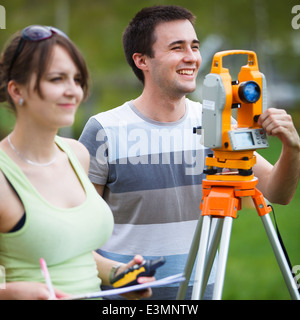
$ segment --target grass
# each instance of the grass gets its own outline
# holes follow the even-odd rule
[[[283,300],[290,299],[290,296],[264,228],[260,218],[257,214],[255,209],[243,208],[238,214],[238,218],[234,221],[233,225],[223,293],[223,299],[244,300]],[[300,219],[299,211],[300,205],[300,190],[298,185],[296,193],[291,203],[285,206],[278,205],[274,205],[277,223],[292,265],[300,265],[300,239],[299,235]],[[273,164],[280,155],[281,145],[277,138],[269,139],[270,147],[260,153]]]

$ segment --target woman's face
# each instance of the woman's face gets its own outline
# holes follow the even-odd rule
[[[42,77],[40,83],[40,90],[42,94],[42,98],[35,89],[36,79],[36,74],[33,74],[26,90],[23,90],[24,105],[19,108],[25,111],[27,115],[30,115],[32,119],[41,125],[55,129],[72,125],[73,124],[76,111],[80,104],[83,98],[83,91],[81,85],[81,76],[77,67],[66,50],[60,46],[56,45],[53,49],[50,63],[48,68]]]

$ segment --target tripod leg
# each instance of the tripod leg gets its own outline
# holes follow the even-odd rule
[[[188,285],[191,275],[196,258],[198,250],[200,239],[203,217],[204,216],[200,215],[198,221],[197,225],[193,239],[191,246],[191,247],[187,260],[184,272],[185,280],[180,285],[177,295],[176,300],[184,300],[184,299]]]
[[[275,255],[283,276],[288,289],[292,299],[296,300],[300,300],[300,295],[290,269],[279,241],[274,227],[270,217],[269,214],[264,214],[266,215],[261,216],[262,221],[266,231],[268,237],[272,247]]]
[[[206,261],[204,278],[202,286],[202,292],[204,292],[210,275],[217,251],[220,241],[223,223],[224,219],[222,218],[213,218],[211,230],[211,236],[209,241],[209,245],[207,253]],[[215,225],[213,228],[214,222],[215,219],[216,221]]]
[[[203,219],[203,223],[200,240],[199,248],[198,253],[197,264],[195,274],[195,278],[192,295],[192,300],[200,300],[202,295],[202,291],[205,269],[205,263],[207,252],[209,236],[212,217],[210,216],[204,216]]]
[[[225,217],[224,220],[222,233],[221,238],[219,254],[219,258],[217,270],[216,280],[214,288],[213,297],[214,300],[219,300],[222,298],[222,294],[225,276],[225,272],[226,268],[228,254],[230,241],[231,231],[232,227],[233,219],[232,217]]]

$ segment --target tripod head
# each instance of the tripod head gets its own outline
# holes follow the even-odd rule
[[[208,174],[213,174],[213,177],[207,176],[207,179],[212,179],[231,180],[233,177],[218,177],[214,174],[217,170],[213,167],[222,168],[238,169],[241,180],[251,180],[253,177],[252,168],[256,161],[254,154],[256,149],[269,147],[265,132],[258,124],[258,117],[267,109],[266,92],[266,81],[264,75],[259,71],[256,53],[252,51],[240,50],[230,50],[216,53],[213,59],[211,71],[204,79],[203,88],[203,115],[204,145],[210,148],[214,151],[214,157],[206,157],[206,164],[208,167]],[[237,81],[233,81],[228,69],[223,67],[223,57],[230,55],[238,55],[243,54],[248,55],[247,65],[242,66]],[[237,107],[237,123],[233,124],[232,117],[232,109]]]

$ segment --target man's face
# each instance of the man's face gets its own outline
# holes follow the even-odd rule
[[[161,23],[155,28],[155,36],[156,40],[153,46],[154,57],[149,59],[149,71],[145,78],[145,84],[155,86],[160,90],[163,90],[164,94],[168,94],[170,97],[179,98],[195,90],[196,86],[196,78],[201,62],[201,56],[199,50],[199,43],[193,25],[187,20],[176,20],[176,21]]]

